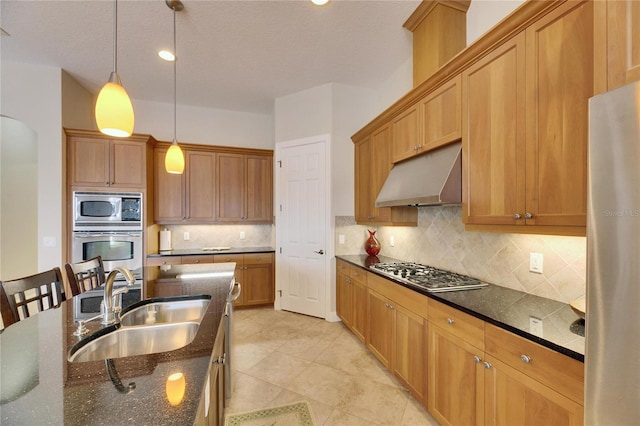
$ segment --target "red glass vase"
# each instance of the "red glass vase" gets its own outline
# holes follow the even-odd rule
[[[366,240],[365,245],[365,249],[366,253],[370,256],[375,256],[379,254],[381,247],[379,242],[376,238],[375,235],[376,231],[374,231],[368,230],[369,234],[369,238]]]

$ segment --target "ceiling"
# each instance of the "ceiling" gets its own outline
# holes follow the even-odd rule
[[[186,8],[177,14],[177,100],[179,104],[268,114],[272,112],[274,99],[327,83],[335,83],[376,88],[412,56],[412,34],[401,26],[419,4],[419,0],[334,0],[320,8],[307,0],[263,1],[182,0]],[[92,93],[97,93],[113,69],[113,2],[94,0],[72,1],[1,0],[0,27],[11,35],[0,37],[2,60],[48,65],[62,68]],[[123,84],[133,99],[173,103],[173,66],[158,57],[157,50],[173,48],[173,13],[162,0],[119,0],[118,5],[118,70]]]

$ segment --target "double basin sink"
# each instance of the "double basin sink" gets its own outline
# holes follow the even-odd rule
[[[68,360],[72,362],[83,362],[150,354],[175,350],[183,347],[192,342],[196,335],[203,317],[207,310],[212,297],[208,295],[197,295],[147,299],[132,305],[122,311],[119,324],[111,325],[100,330],[77,343],[69,351]]]

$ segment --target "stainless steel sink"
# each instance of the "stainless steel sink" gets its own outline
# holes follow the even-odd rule
[[[175,350],[183,347],[192,342],[198,332],[199,322],[187,322],[167,323],[151,325],[123,327],[113,326],[103,329],[73,346],[69,353],[68,360],[72,362],[83,362],[150,354]]]
[[[212,296],[202,295],[198,296],[176,297],[150,299],[142,301],[128,307],[121,313],[120,322],[121,326],[144,325],[193,321],[199,323],[207,310]]]
[[[147,299],[132,305],[123,310],[120,319],[120,323],[102,329],[74,345],[69,352],[68,357],[69,362],[83,362],[150,354],[175,350],[183,347],[192,342],[198,331],[200,323],[210,304],[211,296],[207,295]]]

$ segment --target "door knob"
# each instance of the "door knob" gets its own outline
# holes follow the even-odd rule
[[[315,251],[313,252],[321,255],[325,254],[324,253],[324,252],[322,249],[318,251]]]

